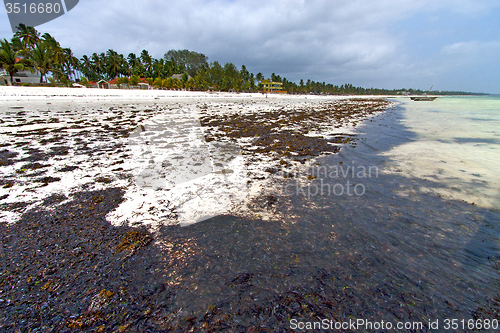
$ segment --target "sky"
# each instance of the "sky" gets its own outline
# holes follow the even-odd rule
[[[171,49],[187,49],[205,54],[210,61],[231,62],[238,66],[244,65],[254,74],[261,72],[267,77],[274,73],[297,83],[300,79],[337,84],[351,83],[355,86],[395,89],[406,88],[464,91],[500,94],[500,0],[353,0],[349,1],[327,0],[166,0],[81,0],[75,8],[59,18],[36,27],[41,33],[48,32],[58,40],[63,47],[70,47],[77,57],[103,52],[112,49],[127,56],[131,51],[138,54],[145,48],[158,59]],[[7,12],[0,15],[0,38],[13,38]]]

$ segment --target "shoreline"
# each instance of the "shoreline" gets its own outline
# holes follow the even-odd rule
[[[129,89],[110,89],[88,88],[45,87],[22,87],[0,86],[0,96],[14,99],[19,97],[36,99],[41,98],[107,98],[147,99],[152,98],[212,98],[224,97],[245,98],[265,98],[280,99],[278,98],[297,99],[305,99],[309,98],[330,99],[362,98],[391,98],[399,96],[381,95],[311,95],[260,93],[254,93],[214,92],[193,91],[177,90],[163,90],[153,89],[149,90]]]

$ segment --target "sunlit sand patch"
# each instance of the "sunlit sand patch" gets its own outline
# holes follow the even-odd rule
[[[23,214],[9,211],[0,211],[0,221],[7,223],[14,223],[18,221],[22,216],[22,215]]]
[[[243,158],[237,145],[224,143],[206,142],[197,111],[194,106],[187,106],[182,108],[164,112],[146,121],[130,134],[128,146],[133,153],[131,161],[135,179],[135,183],[131,185],[125,197],[125,202],[108,215],[108,220],[115,224],[141,222],[153,225],[178,224],[185,225],[202,221],[227,212],[246,196],[246,176]]]

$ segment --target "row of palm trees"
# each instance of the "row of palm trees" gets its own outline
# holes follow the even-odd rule
[[[90,56],[84,55],[81,60],[79,69],[86,79],[92,81],[119,79],[117,84],[133,84],[132,79],[137,77],[146,79],[149,84],[158,88],[171,89],[205,90],[214,89],[225,91],[233,90],[238,91],[251,91],[257,88],[256,81],[264,77],[260,72],[256,75],[249,72],[243,64],[240,70],[232,63],[227,63],[223,65],[216,61],[210,63],[206,62],[198,65],[193,77],[188,74],[188,68],[192,69],[191,64],[182,64],[168,59],[167,54],[162,58],[158,59],[153,58],[146,49],[138,56],[131,52],[126,58],[112,49],[100,54],[95,53]],[[180,78],[172,78],[173,74],[182,74]]]
[[[169,51],[163,58],[157,59],[151,56],[148,51],[144,49],[138,56],[132,52],[126,57],[111,49],[100,54],[94,53],[90,56],[85,55],[80,59],[75,57],[70,48],[63,48],[48,32],[41,35],[36,29],[20,24],[11,41],[6,40],[0,41],[0,65],[10,76],[11,84],[15,74],[20,71],[28,70],[40,74],[40,84],[47,79],[53,81],[61,82],[68,85],[72,82],[110,80],[117,79],[119,84],[131,84],[138,78],[146,78],[149,83],[159,88],[175,89],[205,90],[209,89],[247,91],[256,89],[255,81],[264,78],[261,73],[255,75],[242,66],[240,71],[233,63],[220,64],[216,61],[209,64],[204,55],[187,50],[175,51]],[[196,65],[174,60],[174,54],[182,54],[184,60],[190,58],[197,59]],[[178,79],[173,79],[171,75],[185,73]],[[188,70],[193,76],[187,74]]]
[[[233,63],[220,64],[216,61],[209,64],[204,55],[187,50],[169,51],[163,58],[157,59],[151,56],[148,51],[144,49],[138,56],[132,52],[126,57],[111,49],[100,54],[94,53],[90,56],[85,55],[80,59],[75,57],[70,48],[64,48],[48,33],[40,34],[36,29],[20,24],[11,41],[4,40],[0,42],[0,65],[10,76],[11,83],[13,83],[13,77],[17,72],[29,70],[40,75],[40,83],[49,80],[53,82],[61,82],[68,85],[72,82],[83,82],[118,79],[117,84],[133,84],[141,78],[146,78],[147,82],[159,88],[168,89],[175,89],[206,90],[210,89],[225,90],[250,91],[256,89],[256,80],[262,80],[264,76],[260,73],[255,75],[242,66],[240,71]],[[184,73],[180,78],[174,79],[171,75]],[[186,59],[196,59],[196,63],[186,63]],[[176,62],[175,54],[182,55],[182,59]],[[187,74],[188,70],[193,76]]]
[[[43,82],[47,74],[51,73],[54,79],[63,82],[69,82],[70,79],[76,79],[75,74],[75,70],[80,63],[69,48],[62,48],[58,42],[48,32],[41,35],[32,27],[28,27],[21,23],[10,42],[5,39],[0,41],[0,65],[9,75],[12,84],[14,74],[20,71],[29,70],[40,74],[40,82]]]
[[[78,68],[85,77],[92,81],[97,81],[102,79],[109,80],[119,77],[136,75],[141,77],[154,78],[160,78],[164,79],[180,72],[182,69],[173,62],[162,59],[154,59],[147,50],[143,50],[139,56],[131,52],[126,58],[110,48],[106,53],[93,53],[90,57],[86,55],[82,57]]]

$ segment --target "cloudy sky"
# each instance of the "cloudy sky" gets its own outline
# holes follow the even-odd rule
[[[388,88],[412,88],[462,91],[500,93],[500,0],[353,0],[349,1],[327,0],[184,0],[180,1],[158,0],[80,0],[79,4],[64,16],[37,27],[40,32],[49,32],[65,47],[70,47],[77,56],[103,52],[111,48],[125,55],[145,49],[158,58],[171,49],[188,49],[207,54],[209,61],[232,62],[239,67],[244,64],[253,73],[262,72],[267,78],[273,72],[297,83],[301,78],[336,84],[350,83],[356,86]],[[0,38],[11,38],[13,34],[5,11],[0,17]]]

